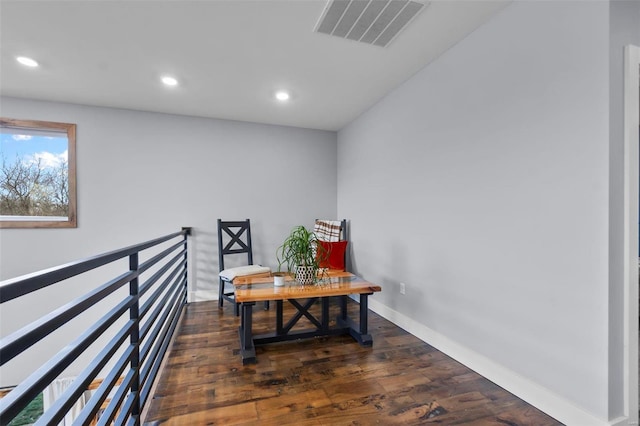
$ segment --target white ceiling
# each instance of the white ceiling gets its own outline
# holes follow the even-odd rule
[[[474,30],[508,4],[509,0],[433,0],[388,47],[384,48],[313,32],[326,4],[326,0],[289,0],[173,1],[0,0],[0,95],[205,117],[209,117],[337,131],[364,112],[389,92]],[[41,65],[31,70],[15,62],[16,56],[33,57]],[[272,94],[279,89],[288,89],[293,95],[286,105],[276,101]],[[179,87],[164,87],[158,78],[169,73],[180,81]]]

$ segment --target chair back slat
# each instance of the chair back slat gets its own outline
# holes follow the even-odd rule
[[[218,218],[218,243],[219,265],[221,271],[225,269],[224,264],[224,257],[228,255],[247,254],[247,264],[252,266],[253,260],[250,225],[250,220],[240,221],[223,221]],[[224,242],[225,239],[229,241]]]

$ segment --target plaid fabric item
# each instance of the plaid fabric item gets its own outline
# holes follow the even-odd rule
[[[316,220],[314,228],[314,232],[319,240],[324,241],[331,242],[335,242],[340,241],[341,223],[340,221]]]

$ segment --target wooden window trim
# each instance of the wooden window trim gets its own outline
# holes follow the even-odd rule
[[[0,220],[0,228],[77,228],[76,185],[76,124],[33,120],[23,120],[0,117],[0,127],[15,128],[22,129],[49,130],[66,133],[68,142],[68,199],[69,207],[68,220],[64,221],[28,220],[22,221]]]

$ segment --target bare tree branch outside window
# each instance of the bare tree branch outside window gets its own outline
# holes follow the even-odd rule
[[[76,214],[75,141],[76,125],[74,124],[0,118],[0,227],[24,228],[41,227],[76,227]]]

